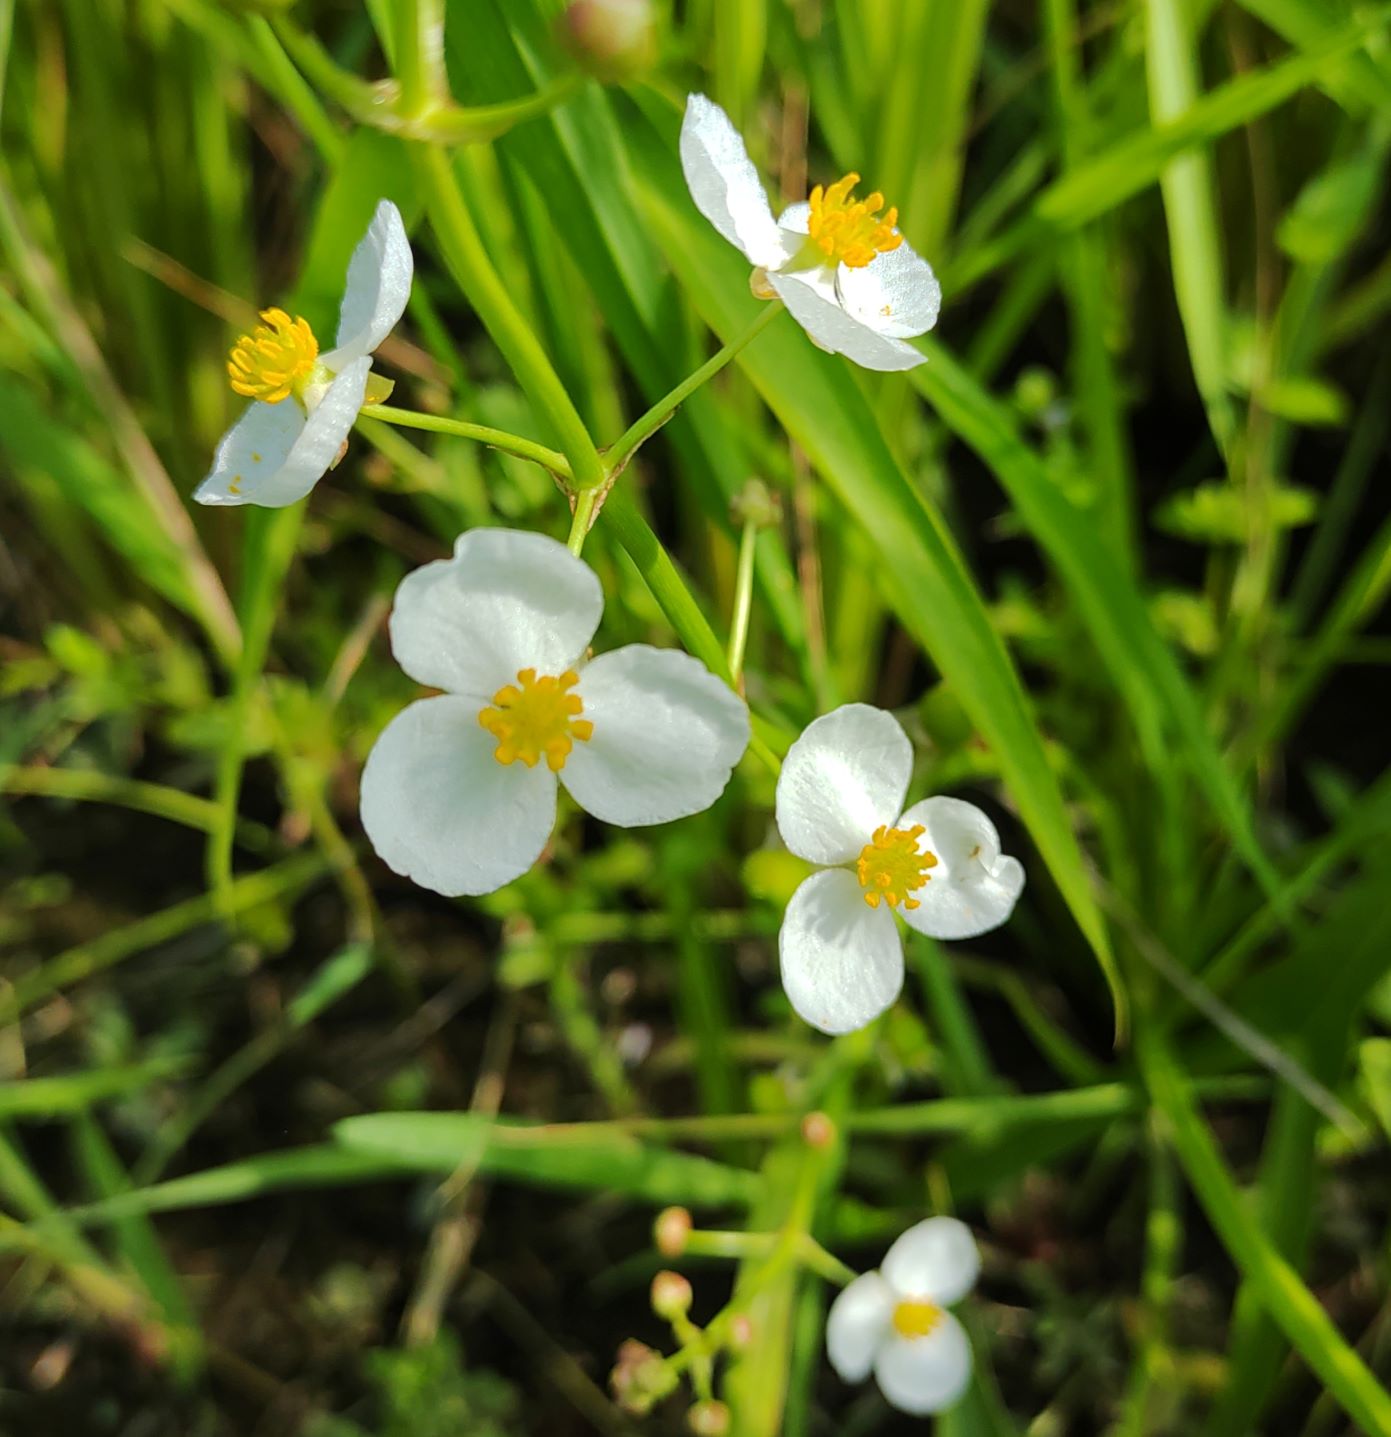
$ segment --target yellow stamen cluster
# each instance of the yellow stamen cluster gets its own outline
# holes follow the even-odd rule
[[[268,403],[278,403],[290,396],[298,384],[312,373],[319,353],[317,341],[307,321],[300,317],[292,318],[282,309],[270,308],[261,312],[262,324],[251,333],[240,338],[231,350],[227,366],[232,389],[239,394]]]
[[[908,1340],[926,1337],[935,1329],[942,1317],[942,1310],[928,1301],[904,1300],[896,1304],[892,1317],[892,1324],[899,1335]]]
[[[580,718],[584,706],[579,695],[568,692],[578,681],[578,674],[572,669],[558,676],[538,676],[535,669],[527,668],[517,673],[517,684],[509,684],[498,690],[492,701],[494,706],[480,711],[479,723],[499,740],[494,756],[504,766],[519,760],[533,768],[544,754],[550,770],[560,772],[576,741],[589,741],[593,732],[593,722]]]
[[[921,824],[909,829],[891,828],[881,825],[874,833],[872,841],[863,847],[856,866],[857,875],[864,892],[865,902],[871,907],[878,907],[882,899],[894,908],[901,902],[906,909],[916,909],[920,902],[909,895],[929,882],[928,869],[938,865],[936,854],[918,849],[917,840],[926,831]]]
[[[892,251],[902,243],[902,236],[895,232],[898,212],[895,206],[880,216],[885,197],[877,190],[861,201],[853,200],[853,191],[861,176],[852,172],[829,186],[816,185],[809,197],[808,233],[812,242],[830,261],[856,268],[867,266],[877,254]]]

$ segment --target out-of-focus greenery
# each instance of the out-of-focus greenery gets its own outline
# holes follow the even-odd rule
[[[646,1302],[655,1211],[680,1203],[704,1226],[772,1233],[802,1222],[858,1269],[924,1211],[957,1211],[981,1235],[986,1273],[967,1310],[978,1375],[946,1434],[1391,1433],[1387,1142],[1391,1132],[1391,775],[1385,773],[1391,278],[1385,186],[1391,115],[1388,9],[1344,0],[700,0],[659,7],[655,63],[608,85],[576,73],[554,0],[449,0],[443,7],[449,89],[466,108],[542,96],[533,117],[469,144],[389,133],[359,83],[387,77],[435,0],[0,0],[0,1306],[0,1432],[415,1434],[682,1431],[689,1387],[637,1422],[612,1403],[604,1379],[624,1338],[672,1347]],[[379,357],[400,406],[509,430],[567,450],[605,444],[758,314],[744,264],[690,206],[674,148],[683,96],[700,88],[726,107],[783,199],[853,169],[890,197],[946,294],[927,364],[905,377],[860,373],[779,318],[645,446],[621,477],[585,548],[607,591],[604,642],[680,643],[721,669],[742,527],[730,504],[757,476],[783,511],[758,537],[745,685],[762,743],[712,812],[668,829],[619,833],[565,812],[545,863],[488,900],[449,904],[393,878],[362,841],[355,784],[374,735],[413,695],[383,633],[394,584],[472,525],[568,530],[567,502],[544,470],[460,439],[361,419],[348,458],[294,511],[194,511],[188,498],[237,405],[222,362],[257,305],[284,300],[329,330],[348,255],[380,196],[396,199],[412,228],[419,275],[408,316]],[[915,793],[962,792],[992,808],[1030,880],[1010,927],[950,950],[913,938],[905,998],[867,1033],[825,1041],[792,1017],[777,981],[776,926],[802,868],[780,849],[771,816],[775,755],[816,714],[855,698],[895,710],[916,742]],[[691,1264],[697,1322],[751,1300],[748,1337],[715,1380],[742,1437],[909,1430],[872,1390],[849,1391],[825,1368],[822,1279],[748,1256],[739,1268]],[[589,433],[564,433],[453,249],[440,190],[461,194],[511,302]],[[829,1147],[802,1140],[810,1110],[833,1118]]]

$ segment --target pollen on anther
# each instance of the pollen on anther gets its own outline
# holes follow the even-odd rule
[[[852,172],[830,186],[815,185],[809,197],[808,233],[810,242],[832,262],[858,268],[866,266],[880,253],[890,252],[902,244],[902,236],[896,230],[898,210],[893,206],[881,215],[885,197],[877,190],[861,201],[853,200],[853,190],[861,176]]]
[[[578,682],[578,674],[572,669],[558,676],[539,676],[533,667],[517,672],[517,683],[504,685],[493,695],[492,706],[479,711],[479,724],[499,740],[493,756],[503,766],[519,761],[534,768],[544,756],[548,769],[560,773],[576,741],[588,742],[595,728],[592,721],[579,717],[584,710],[580,695],[569,692]]]

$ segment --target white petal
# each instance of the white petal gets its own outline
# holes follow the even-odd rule
[[[368,836],[378,854],[394,871],[448,897],[489,893],[526,872],[540,856],[554,826],[557,782],[546,765],[500,764],[493,757],[497,739],[479,725],[477,702],[448,695],[418,700],[395,717],[379,737],[363,769],[360,812]]]
[[[305,413],[295,401],[287,400],[275,405],[253,402],[224,435],[217,448],[211,470],[195,492],[195,501],[207,505],[238,505],[256,501],[252,496],[264,481],[277,475],[305,425]]]
[[[925,1300],[942,1307],[954,1305],[974,1287],[981,1265],[979,1250],[970,1229],[959,1220],[948,1216],[935,1216],[919,1222],[899,1236],[886,1254],[880,1270],[898,1298]]]
[[[1024,867],[1015,859],[1001,854],[998,833],[989,818],[973,804],[951,797],[934,797],[917,804],[902,815],[900,826],[924,825],[925,832],[918,840],[919,849],[934,852],[940,863],[930,870],[928,883],[913,893],[920,906],[915,909],[901,909],[906,922],[919,931],[937,939],[962,939],[977,936],[1002,925],[1009,917],[1024,886]]]
[[[876,1381],[888,1402],[899,1410],[914,1416],[924,1416],[944,1410],[957,1402],[969,1386],[972,1368],[972,1355],[967,1333],[951,1313],[943,1313],[937,1325],[926,1337],[907,1339],[894,1333],[879,1348],[874,1365]]]
[[[224,505],[253,504],[265,507],[283,507],[303,499],[330,468],[350,433],[361,408],[371,359],[362,357],[337,374],[308,418],[293,398],[274,405],[255,403],[221,441],[211,471],[193,496],[199,503]]]
[[[603,613],[603,592],[596,574],[561,543],[535,532],[475,528],[458,537],[452,559],[432,562],[408,575],[398,588],[390,622],[392,649],[400,666],[421,684],[487,699],[529,666],[544,675],[559,675],[580,661]]]
[[[901,939],[889,906],[869,907],[856,877],[845,869],[829,869],[812,875],[801,884],[788,904],[779,936],[782,981],[795,1011],[809,1024],[828,1034],[847,1033],[863,1027],[894,1003],[903,983],[903,956]]]
[[[750,738],[748,708],[736,694],[695,658],[676,650],[633,645],[599,656],[583,668],[576,691],[584,705],[583,717],[595,724],[591,739],[576,743],[559,777],[580,806],[603,821],[626,827],[664,823],[705,810],[721,795]]]
[[[809,231],[810,204],[804,201],[789,205],[777,218],[778,227],[798,237],[805,237]]]
[[[871,1271],[856,1278],[835,1297],[828,1314],[826,1332],[827,1355],[832,1366],[844,1382],[860,1382],[869,1376],[878,1348],[888,1333],[896,1299],[891,1289],[878,1272]]]
[[[413,257],[398,208],[385,198],[378,205],[370,226],[351,256],[341,308],[335,349],[322,356],[322,363],[337,373],[348,363],[376,350],[399,320],[408,302],[413,274]]]
[[[897,249],[879,255],[867,266],[853,268],[841,265],[837,274],[837,289],[842,307],[849,316],[883,335],[900,338],[919,335],[931,329],[937,321],[941,300],[941,288],[929,264],[914,252],[905,240]]]
[[[912,746],[898,721],[884,710],[857,703],[843,706],[813,721],[792,745],[783,764],[776,790],[776,819],[783,841],[793,853],[814,863],[839,864],[856,857],[880,825],[893,825],[901,811],[912,769]]]
[[[850,315],[833,299],[827,299],[803,272],[783,273],[769,272],[769,283],[786,304],[789,311],[814,342],[833,353],[840,353],[863,367],[878,371],[906,370],[924,362],[926,357],[902,341],[878,333]]]
[[[742,139],[723,110],[702,94],[689,95],[680,137],[680,154],[686,181],[696,207],[725,238],[741,250],[753,265],[777,265],[785,255],[764,189]]]

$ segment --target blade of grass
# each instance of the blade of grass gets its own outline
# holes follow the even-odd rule
[[[1336,1327],[1291,1266],[1269,1242],[1234,1183],[1211,1134],[1193,1107],[1186,1080],[1163,1038],[1146,1024],[1136,1034],[1136,1049],[1142,1073],[1167,1127],[1165,1136],[1172,1144],[1197,1198],[1234,1263],[1258,1293],[1279,1327],[1357,1426],[1370,1437],[1391,1437],[1391,1397]]]

